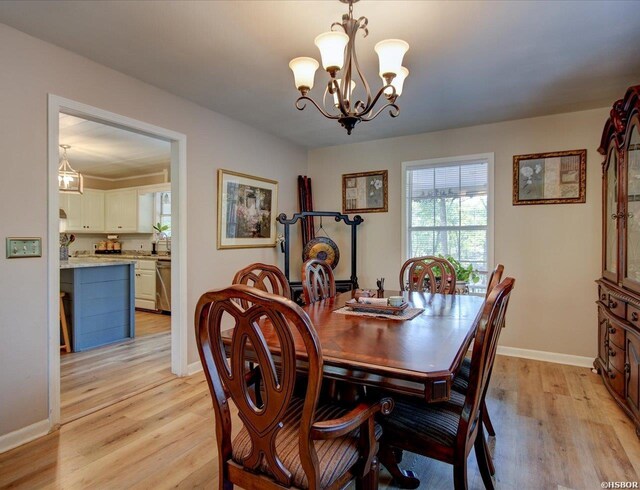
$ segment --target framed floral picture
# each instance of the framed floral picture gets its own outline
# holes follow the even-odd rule
[[[260,247],[276,247],[276,222],[278,182],[271,180],[225,170],[218,169],[218,234],[217,249]]]
[[[525,155],[518,155],[513,157],[513,205],[586,203],[586,149],[557,152]]]
[[[376,171],[347,174],[342,174],[342,213],[353,213],[388,212],[388,170]]]

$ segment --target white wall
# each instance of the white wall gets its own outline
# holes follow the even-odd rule
[[[507,328],[502,335],[501,344],[512,347],[595,357],[597,341],[596,300],[598,295],[593,281],[600,275],[601,157],[597,151],[608,108],[514,121],[313,150],[309,154],[309,176],[313,179],[315,208],[319,210],[341,210],[341,173],[389,169],[389,212],[363,214],[365,221],[359,228],[358,269],[361,287],[375,287],[375,277],[385,277],[387,289],[398,288],[398,273],[402,262],[401,237],[401,162],[434,158],[495,152],[495,261],[505,265],[505,275],[516,277],[516,286],[510,305]],[[587,204],[512,206],[512,159],[513,155],[587,148]],[[347,256],[349,248],[348,235],[344,228],[328,223],[329,232]],[[348,278],[348,258],[338,266],[337,278]]]
[[[188,311],[193,312],[198,298],[204,291],[229,284],[235,271],[254,260],[281,264],[281,254],[272,248],[216,251],[216,172],[218,168],[227,168],[280,181],[279,210],[290,214],[297,208],[296,176],[307,172],[306,152],[300,148],[52,45],[0,24],[0,142],[3,176],[0,182],[0,226],[3,244],[6,236],[41,236],[46,247],[47,218],[47,94],[51,93],[178,132],[187,135],[187,178],[188,236],[187,265]],[[0,356],[0,436],[47,418],[47,306],[46,301],[47,255],[58,251],[45,249],[42,258],[7,260],[3,251],[0,260],[0,328],[2,332]],[[193,327],[188,324],[188,362],[198,360]]]

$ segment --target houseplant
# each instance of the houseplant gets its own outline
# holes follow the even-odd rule
[[[456,276],[456,281],[460,283],[475,283],[479,282],[480,278],[476,269],[470,264],[466,267],[462,265],[459,261],[450,255],[445,256],[439,255],[440,258],[444,258],[452,264],[455,270]]]

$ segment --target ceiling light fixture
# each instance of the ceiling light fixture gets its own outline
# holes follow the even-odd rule
[[[397,117],[400,109],[396,104],[397,98],[401,95],[403,84],[410,71],[401,65],[409,46],[407,42],[397,39],[384,40],[376,44],[374,48],[379,58],[379,74],[382,79],[383,85],[373,98],[369,86],[361,70],[356,56],[355,45],[356,33],[362,29],[365,38],[368,34],[368,19],[364,17],[353,19],[353,4],[359,0],[339,0],[349,5],[349,12],[343,15],[342,22],[336,22],[331,25],[331,31],[316,36],[315,43],[320,51],[323,68],[329,73],[330,79],[324,93],[321,106],[307,95],[314,85],[315,73],[320,64],[314,59],[307,57],[294,58],[289,64],[294,74],[295,85],[301,94],[296,103],[296,109],[303,110],[306,106],[305,101],[309,101],[327,118],[337,120],[350,134],[357,123],[372,120],[388,107],[391,117]],[[354,98],[355,80],[356,74],[360,81],[360,86],[364,89],[366,97],[362,100]],[[387,103],[374,113],[374,107],[383,95]],[[332,95],[329,106],[339,109],[338,114],[324,102],[328,94]],[[333,31],[333,27],[339,27],[345,32]],[[338,73],[342,70],[342,78],[337,78]]]
[[[83,192],[83,176],[70,166],[67,156],[67,150],[72,147],[68,145],[59,145],[63,150],[63,154],[61,158],[58,172],[59,192],[65,193],[82,194]]]

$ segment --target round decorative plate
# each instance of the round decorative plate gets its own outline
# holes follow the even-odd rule
[[[318,259],[326,261],[330,265],[332,269],[335,269],[339,261],[340,257],[339,249],[334,241],[327,237],[317,237],[306,243],[303,252],[303,261],[311,259]]]

